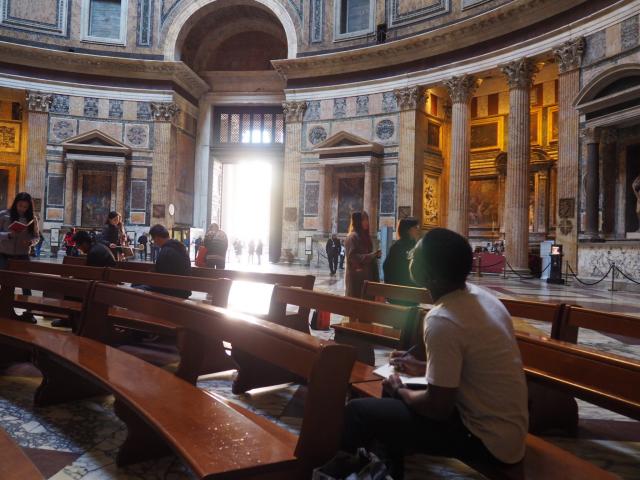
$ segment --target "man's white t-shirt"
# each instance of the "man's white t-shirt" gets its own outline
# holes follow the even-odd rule
[[[516,463],[523,458],[525,451],[525,438],[528,428],[527,387],[520,354],[513,332],[512,320],[507,310],[495,296],[472,284],[467,284],[466,289],[452,292],[440,298],[426,318],[424,334],[427,358],[427,383],[441,387],[458,388],[456,406],[463,422],[470,432],[480,439],[488,450],[499,460],[506,463]]]

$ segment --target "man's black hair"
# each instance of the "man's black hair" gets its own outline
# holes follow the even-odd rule
[[[91,244],[92,242],[92,238],[88,231],[81,231],[76,232],[73,237],[73,241],[77,244],[75,245],[81,245],[87,243]]]
[[[150,237],[169,238],[169,234],[168,230],[164,226],[160,224],[155,224],[157,225],[152,226],[149,232]]]
[[[454,286],[463,284],[472,269],[473,257],[471,246],[465,237],[453,231],[441,227],[430,231],[418,242],[412,254],[411,273],[414,280],[418,285],[424,285],[425,278],[429,277],[433,281],[443,284]]]
[[[412,217],[402,218],[398,223],[397,232],[399,239],[405,239],[409,237],[409,230],[414,227],[418,227],[419,223],[417,219]]]

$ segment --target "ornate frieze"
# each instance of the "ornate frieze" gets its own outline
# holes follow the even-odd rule
[[[585,46],[585,40],[583,36],[578,38],[564,43],[560,46],[554,49],[553,52],[556,58],[560,73],[564,73],[581,67]]]
[[[168,122],[173,121],[176,116],[180,111],[180,110],[176,104],[172,102],[166,103],[151,103],[150,105],[152,113],[154,119],[158,121],[164,121]]]
[[[382,112],[387,113],[393,112],[397,110],[398,106],[397,100],[394,92],[384,92],[382,99]]]
[[[51,134],[54,140],[61,142],[66,140],[72,137],[76,134],[76,124],[74,120],[67,119],[63,118],[64,119],[55,119],[51,121]]]
[[[334,106],[333,110],[334,118],[342,118],[346,117],[346,113],[347,105],[346,98],[338,98],[334,99]]]
[[[109,118],[117,119],[121,119],[123,116],[123,101],[119,100],[109,99]]]
[[[409,110],[416,109],[424,99],[425,91],[423,87],[417,86],[412,87],[406,87],[401,89],[397,89],[393,91],[398,107],[402,110]]]
[[[34,112],[39,112],[48,113],[50,109],[51,105],[53,101],[53,95],[39,92],[28,91],[26,95],[26,99],[28,110]]]
[[[538,69],[534,62],[528,58],[524,57],[502,66],[502,73],[506,76],[510,89],[518,88],[525,89],[531,89],[533,85],[533,80],[535,75],[538,71]]]
[[[369,113],[369,96],[367,95],[356,96],[356,115],[368,115]]]
[[[69,104],[70,100],[68,95],[54,95],[50,110],[52,113],[69,114],[69,108],[70,108]]]
[[[286,124],[287,123],[291,123],[300,122],[303,120],[305,112],[307,109],[307,102],[290,101],[288,102],[283,102],[282,106]]]
[[[320,119],[320,101],[315,100],[313,101],[306,102],[306,110],[303,117],[305,121],[314,121]]]
[[[98,117],[99,111],[99,99],[94,97],[84,97],[84,117]]]
[[[477,87],[477,81],[475,77],[471,75],[462,75],[453,77],[444,81],[445,86],[453,103],[469,103]]]

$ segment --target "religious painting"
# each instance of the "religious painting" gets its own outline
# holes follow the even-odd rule
[[[343,177],[338,179],[338,212],[337,227],[339,233],[347,233],[349,228],[351,213],[355,211],[362,211],[363,207],[364,193],[364,176],[356,177]]]
[[[0,152],[13,153],[19,153],[20,149],[20,137],[21,123],[19,122],[0,121]]]
[[[152,214],[154,218],[164,218],[165,216],[165,205],[163,204],[154,204],[152,210]]]
[[[82,181],[82,199],[81,224],[83,227],[90,226],[98,226],[104,223],[111,208],[112,179],[111,175],[85,174]]]
[[[531,145],[541,145],[541,113],[540,109],[535,111],[531,111],[530,116],[530,141]]]
[[[425,172],[423,176],[423,202],[422,223],[423,227],[427,227],[438,226],[440,222],[439,211],[439,206],[440,184],[439,177],[429,174]]]
[[[553,107],[549,109],[548,116],[548,136],[550,142],[557,142],[559,137],[559,122],[558,124],[559,116],[559,112],[558,107]]]
[[[429,119],[427,126],[427,143],[428,147],[437,150],[441,150],[441,125],[430,120]]]
[[[315,216],[319,215],[319,207],[318,203],[319,199],[319,183],[304,183],[304,203],[303,207],[304,215]]]
[[[479,120],[473,122],[471,126],[471,151],[477,151],[502,149],[503,139],[503,120],[501,116],[496,118]]]
[[[188,193],[193,193],[194,188],[195,168],[195,143],[192,138],[184,134],[178,134],[177,139],[176,181],[176,190]]]
[[[469,226],[479,228],[490,228],[495,229],[498,225],[498,212],[500,200],[500,191],[497,177],[487,179],[475,179],[470,180],[469,189],[470,204],[469,205]]]
[[[0,208],[4,209],[5,208],[9,208],[9,171],[1,168],[0,173]]]

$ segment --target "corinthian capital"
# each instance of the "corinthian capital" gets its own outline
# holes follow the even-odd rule
[[[151,109],[154,120],[169,122],[173,121],[176,116],[180,111],[179,107],[175,103],[172,102],[168,103],[151,103]]]
[[[39,112],[48,113],[53,100],[53,95],[40,92],[31,91],[27,91],[26,95],[26,99],[28,110],[34,112]]]
[[[565,73],[572,70],[580,68],[585,48],[585,40],[583,36],[576,39],[568,41],[553,49],[553,52],[557,61],[560,74],[561,73]]]
[[[397,89],[393,91],[398,106],[400,110],[415,110],[424,99],[425,93],[425,88],[418,86],[406,87],[401,89]]]
[[[525,57],[502,66],[501,70],[506,77],[510,88],[518,88],[531,89],[533,85],[533,79],[538,70],[538,69],[532,60]]]
[[[469,103],[477,87],[477,81],[474,75],[463,75],[461,76],[456,76],[444,81],[444,84],[447,89],[452,102],[455,103]]]
[[[307,108],[307,103],[303,101],[288,101],[282,103],[283,111],[285,118],[285,123],[294,123],[303,121],[304,114]]]

